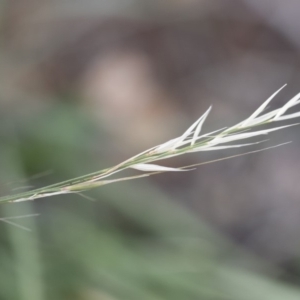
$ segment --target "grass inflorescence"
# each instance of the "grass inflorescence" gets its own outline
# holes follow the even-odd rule
[[[73,193],[79,193],[93,188],[112,183],[144,177],[159,173],[173,171],[186,171],[191,170],[187,167],[175,168],[167,167],[155,164],[153,162],[189,153],[245,147],[263,142],[266,140],[244,143],[236,143],[237,141],[246,140],[256,137],[264,136],[271,132],[299,124],[291,124],[283,126],[277,126],[266,129],[259,128],[264,125],[295,118],[300,116],[300,112],[286,114],[289,109],[300,103],[300,92],[280,108],[271,111],[263,114],[271,100],[286,86],[284,85],[267,99],[250,117],[235,125],[228,128],[224,128],[200,135],[202,127],[211,109],[211,107],[194,123],[180,136],[157,146],[153,147],[126,160],[115,166],[79,177],[37,189],[21,193],[0,198],[0,202],[17,202],[30,200],[57,195]],[[134,169],[144,172],[136,176],[126,177],[122,177],[115,179],[108,179],[108,177],[128,169]],[[263,150],[268,149],[271,147],[249,152],[243,154],[257,152]],[[242,155],[239,155],[223,158],[220,160]]]

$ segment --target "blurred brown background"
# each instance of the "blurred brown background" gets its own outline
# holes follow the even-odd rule
[[[81,1],[19,0],[15,1],[1,1],[1,24],[0,111],[2,140],[15,134],[23,140],[31,129],[37,137],[49,141],[47,151],[51,152],[53,142],[60,138],[64,141],[75,140],[82,147],[89,147],[90,156],[79,155],[70,165],[79,173],[78,157],[92,171],[117,163],[138,152],[177,136],[212,104],[213,110],[204,127],[205,131],[213,130],[236,123],[250,115],[260,104],[285,83],[289,84],[272,103],[272,107],[279,107],[300,90],[300,22],[299,17],[300,1],[245,0],[193,0],[143,1],[139,0]],[[294,127],[271,135],[267,146],[292,140],[293,143],[280,148],[200,167],[197,171],[181,174],[165,174],[148,180],[182,207],[187,208],[235,243],[273,264],[281,267],[292,277],[297,275],[300,240],[299,127]],[[30,139],[21,150],[26,177],[50,169],[61,175],[50,180],[67,179],[68,173],[59,171],[61,153],[57,151],[54,159],[41,158],[39,152],[28,150]],[[232,151],[205,153],[180,158],[167,162],[171,166],[179,166],[239,153]],[[64,128],[66,116],[51,113],[57,104],[67,111],[73,106],[94,125],[82,127],[76,118]],[[57,127],[51,132],[38,124],[42,120]],[[69,137],[67,126],[74,127],[82,133]],[[40,163],[27,159],[32,153]],[[42,213],[44,203],[49,200],[41,200]],[[4,176],[2,182],[10,179]]]

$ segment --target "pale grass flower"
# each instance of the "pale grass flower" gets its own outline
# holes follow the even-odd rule
[[[300,112],[289,114],[285,114],[289,109],[300,103],[300,93],[295,96],[279,109],[264,113],[267,106],[271,101],[286,85],[284,85],[267,99],[260,107],[245,120],[233,126],[213,131],[205,134],[201,134],[203,125],[211,110],[211,107],[179,137],[173,139],[144,151],[113,167],[90,174],[42,188],[18,194],[0,198],[0,202],[17,202],[30,200],[57,195],[72,193],[79,193],[86,190],[107,184],[144,177],[159,173],[166,172],[188,171],[187,167],[176,168],[158,165],[152,163],[161,160],[189,153],[220,150],[233,148],[246,147],[264,142],[266,140],[245,143],[229,144],[230,143],[267,135],[271,132],[294,126],[299,124],[293,124],[264,129],[257,130],[258,127],[280,121],[292,119],[300,117]],[[115,179],[105,179],[127,169],[134,169],[145,173],[128,177],[122,177]],[[216,161],[273,148],[277,146],[266,148],[215,160]]]

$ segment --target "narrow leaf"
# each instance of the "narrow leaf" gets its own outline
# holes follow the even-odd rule
[[[250,122],[256,118],[266,107],[273,98],[288,84],[286,84],[283,86],[269,97],[253,114],[247,119],[242,123],[242,127],[244,127]]]
[[[196,140],[197,140],[197,139],[202,128],[202,126],[208,115],[212,107],[211,105],[209,108],[202,116],[199,120],[199,122],[193,136],[192,140],[191,145],[194,145]]]
[[[203,119],[203,118],[205,119],[207,112],[205,112],[202,116],[187,129],[179,138],[177,142],[173,147],[172,149],[176,149],[176,148],[181,146],[183,141],[188,137]]]
[[[162,166],[157,165],[153,164],[136,164],[136,165],[129,167],[131,168],[142,171],[145,171],[149,172],[149,171],[153,172],[153,171],[157,172],[174,171],[187,171],[180,168],[173,168]]]
[[[298,113],[295,113],[279,117],[280,118],[276,119],[276,121],[280,121],[294,118],[300,117],[300,112],[296,112]]]
[[[278,108],[277,110],[275,110],[260,116],[254,119],[247,123],[247,125],[243,127],[251,127],[262,124],[267,121],[272,119],[276,114],[279,110]]]
[[[155,153],[160,153],[168,151],[174,147],[178,142],[180,139],[181,141],[181,137],[176,137],[178,138],[175,138],[171,140],[160,145],[154,149]]]
[[[215,136],[213,134],[217,133],[218,132],[224,131],[227,127],[225,127],[220,129],[219,129],[203,135],[197,137],[196,141],[200,140],[201,139],[210,137],[216,137],[216,134]],[[192,139],[188,139],[190,140],[184,140],[186,141],[182,142],[181,146],[187,145],[191,143]]]
[[[289,101],[280,109],[279,110],[278,112],[274,118],[274,120],[276,120],[281,116],[290,108],[299,103],[298,101],[300,97],[300,93],[299,93],[295,96]]]
[[[242,144],[234,145],[218,146],[208,147],[210,146],[200,147],[196,148],[188,152],[194,152],[207,151],[220,150],[224,149],[237,148],[244,147],[248,146],[262,143],[268,140],[264,140],[262,141],[251,143]]]
[[[261,135],[264,135],[269,133],[275,131],[285,128],[297,125],[300,123],[296,123],[298,124],[293,124],[269,129],[252,132],[247,133],[237,134],[219,138],[217,138],[210,142],[211,145],[221,144],[243,139],[249,138]]]

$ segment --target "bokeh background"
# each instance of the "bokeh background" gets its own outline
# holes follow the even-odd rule
[[[278,108],[300,90],[300,36],[299,1],[243,0],[170,0],[166,1],[122,0],[24,0],[2,1],[0,5],[0,194],[4,195],[64,180],[111,166],[141,151],[179,135],[213,103],[213,110],[204,127],[208,132],[243,120],[284,83],[289,84],[271,104]],[[67,300],[181,300],[185,299],[238,300],[300,300],[300,209],[299,128],[295,127],[273,134],[266,146],[293,140],[291,144],[279,148],[199,167],[197,171],[163,175],[103,187],[87,193],[85,198],[75,195],[41,199],[31,203],[2,204],[0,210],[0,299],[42,300],[46,299]],[[232,150],[215,153],[201,153],[167,161],[170,166],[180,166],[240,153]],[[34,217],[7,219],[32,214],[40,214]]]

